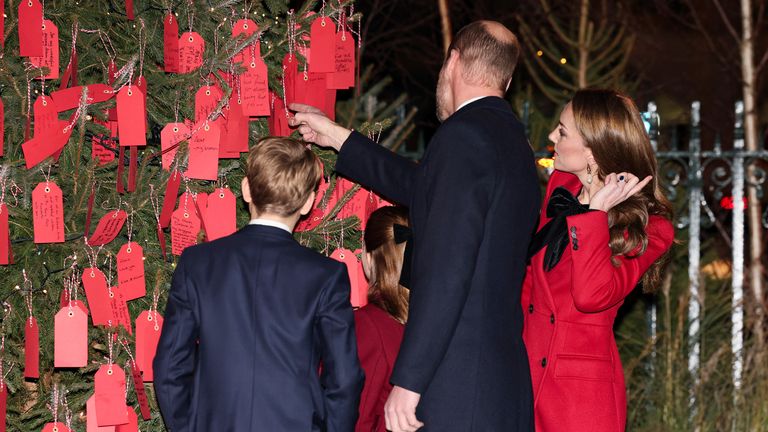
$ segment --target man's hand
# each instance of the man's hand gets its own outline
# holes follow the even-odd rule
[[[329,147],[338,151],[352,132],[327,118],[320,109],[308,105],[296,103],[291,103],[289,108],[296,113],[293,117],[289,119],[289,125],[293,127],[298,126],[298,131],[302,136],[304,141],[313,143],[321,147]]]
[[[425,425],[421,422],[416,418],[416,408],[420,399],[420,394],[411,391],[401,387],[394,386],[384,406],[386,425],[386,429],[393,432],[414,432]]]

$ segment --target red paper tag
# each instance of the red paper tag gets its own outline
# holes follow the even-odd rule
[[[135,18],[134,13],[133,0],[126,0],[125,2],[126,14],[127,18],[132,21]]]
[[[85,268],[82,275],[82,280],[91,314],[93,325],[103,325],[107,326],[112,318],[112,314],[108,289],[106,279],[103,273],[97,268]]]
[[[58,127],[36,136],[22,144],[22,149],[24,156],[27,169],[31,169],[48,157],[53,156],[65,146],[74,128],[70,128],[67,121],[58,120]]]
[[[146,107],[146,103],[148,92],[148,83],[147,78],[142,75],[134,80],[133,86],[137,87],[141,92],[144,105],[144,109],[143,111],[145,124],[148,129],[148,120]]]
[[[149,406],[140,369],[135,363],[131,362],[129,364],[133,385],[140,408],[142,418],[146,421],[150,420],[151,416],[151,412]]]
[[[6,424],[7,402],[7,386],[2,378],[0,378],[0,432],[6,432]],[[0,10],[0,17],[2,14],[2,10]]]
[[[313,73],[301,72],[297,78],[295,88],[295,102],[310,105],[326,110],[326,73]]]
[[[179,34],[178,22],[173,13],[170,13],[163,18],[164,30],[164,64],[165,72],[174,73],[179,73]]]
[[[64,423],[60,422],[56,422],[56,423],[52,422],[48,423],[43,427],[42,432],[70,432],[70,430]]]
[[[186,140],[189,134],[189,128],[183,123],[169,123],[162,129],[161,134],[162,168],[169,171],[177,151],[178,144],[182,141]]]
[[[31,56],[29,60],[32,65],[36,67],[45,67],[49,68],[49,72],[43,77],[46,79],[59,79],[59,68],[60,64],[59,57],[59,32],[57,27],[52,21],[45,19],[42,25],[42,43],[43,51],[41,56]]]
[[[169,177],[166,187],[162,210],[160,216],[160,224],[162,228],[167,228],[171,220],[171,216],[174,210],[179,188],[181,182],[182,176],[178,171],[174,170]]]
[[[346,89],[355,86],[355,42],[350,31],[336,33],[335,52],[335,73],[329,74],[327,83],[328,89]]]
[[[34,190],[32,194],[33,216],[34,243],[59,243],[64,242],[64,217],[62,191],[54,182],[41,182]]]
[[[366,216],[366,203],[368,199],[369,192],[361,188],[351,198],[341,209],[337,215],[337,219],[344,219],[355,215],[362,223]],[[339,199],[344,195],[338,195],[337,198]]]
[[[69,294],[67,290],[62,290],[60,297],[60,308],[68,307],[70,304]],[[78,307],[87,316],[90,314],[86,306],[82,301],[78,300],[72,300],[71,305],[73,307]]]
[[[186,32],[181,35],[178,43],[179,55],[179,73],[187,73],[197,70],[203,63],[203,54],[205,50],[205,42],[201,36],[195,32]]]
[[[282,98],[275,98],[271,121],[273,126],[270,130],[270,134],[277,136],[289,136],[292,132],[288,123],[288,114],[286,113],[284,104]]]
[[[242,108],[242,101],[237,102],[236,92],[233,92],[228,105],[224,110],[225,122],[221,124],[222,128],[221,139],[219,150],[219,158],[240,158],[240,152],[248,152],[249,118],[243,115]]]
[[[171,224],[171,232],[172,254],[177,255],[181,255],[182,251],[187,247],[197,243],[197,237],[201,227],[200,221],[194,209],[194,203],[190,200],[187,204],[186,211],[181,203],[180,208],[173,212]]]
[[[198,215],[200,218],[204,229],[207,218],[208,194],[201,192],[197,192],[194,196],[190,195],[189,201],[190,203],[194,202],[194,205]],[[185,199],[183,194],[181,200]]]
[[[142,297],[146,294],[145,274],[143,250],[141,246],[136,242],[131,242],[123,245],[117,255],[117,271],[120,290],[124,293],[126,300],[131,300]]]
[[[208,242],[231,234],[236,231],[236,199],[233,193],[227,188],[218,188],[208,196],[207,210],[205,218]]]
[[[98,419],[96,411],[96,399],[94,394],[88,400],[86,404],[86,422],[87,432],[115,432],[115,426],[98,426]]]
[[[145,311],[139,314],[136,320],[136,341],[135,352],[137,364],[142,372],[144,381],[149,382],[153,381],[153,366],[152,366],[162,329],[163,321],[163,317],[156,312]]]
[[[258,30],[258,25],[253,21],[249,19],[239,19],[235,24],[232,30],[232,34],[233,38],[243,34],[249,37]],[[242,50],[233,57],[233,62],[240,64],[245,62],[245,59],[250,48],[246,48]],[[256,44],[260,44],[257,41]]]
[[[5,203],[0,203],[0,265],[6,265],[10,264],[11,248],[9,228],[9,213]]]
[[[58,368],[67,367],[72,367],[79,368],[87,365],[88,351],[88,332],[87,315],[78,307],[73,306],[71,307],[62,307],[55,317],[54,336],[54,367]]]
[[[4,105],[2,100],[0,97],[0,156],[3,156],[4,152]],[[0,11],[0,16],[2,16],[2,11]],[[0,31],[3,29],[0,27]]]
[[[86,86],[77,86],[55,91],[49,97],[53,99],[56,109],[61,112],[77,108],[81,99],[83,90],[87,88],[87,96],[90,104],[104,102],[111,99],[115,94],[111,87],[105,84],[93,84]]]
[[[309,68],[311,72],[318,72],[322,73],[335,71],[335,25],[332,19],[324,16],[315,19],[311,25],[310,46],[312,54],[310,58]]]
[[[127,306],[126,298],[123,293],[123,290],[118,287],[111,287],[109,290],[109,294],[111,318],[109,325],[111,327],[115,327],[122,325],[128,333],[132,335],[132,324],[130,315]]]
[[[55,130],[59,123],[57,107],[52,98],[44,95],[37,98],[33,106],[34,118],[34,137],[38,137]]]
[[[289,53],[284,56],[283,63],[284,84],[285,98],[288,104],[289,105],[295,101],[295,82],[298,76],[298,61],[296,56]]]
[[[95,391],[97,422],[98,426],[120,425],[128,422],[127,409],[125,398],[126,384],[126,379],[124,371],[119,365],[113,364],[109,365],[102,365],[96,373],[94,378],[95,386]]]
[[[100,246],[109,243],[115,239],[121,230],[127,218],[126,212],[122,210],[115,210],[108,213],[101,218],[93,234],[88,239],[88,243],[92,246]]]
[[[218,177],[218,160],[220,135],[220,127],[214,122],[208,122],[203,125],[193,127],[194,132],[189,143],[189,152],[188,169],[185,175],[190,178],[204,180],[216,180]]]
[[[126,409],[126,413],[128,421],[127,423],[115,426],[115,432],[138,432],[138,419],[137,415],[132,407],[128,406]]]
[[[25,357],[25,361],[24,378],[39,378],[39,330],[37,322],[34,317],[30,317],[25,322],[25,349],[24,353]]]
[[[39,0],[27,0],[19,2],[18,11],[19,41],[19,54],[22,56],[43,56],[43,32],[42,28],[43,16],[42,7]]]
[[[195,120],[198,124],[208,119],[209,114],[214,111],[215,108],[223,97],[223,92],[216,86],[203,86],[195,93]]]
[[[2,35],[2,37],[0,37],[0,48],[4,48],[4,20],[5,14],[4,5],[4,1],[0,1],[0,35]],[[5,431],[4,422],[3,420],[3,425],[0,425],[0,432],[4,432]],[[3,419],[4,421],[4,417],[3,415]]]
[[[330,257],[340,262],[344,263],[347,267],[351,289],[350,296],[350,300],[353,307],[357,307],[361,306],[361,302],[359,288],[359,275],[358,277],[359,264],[357,258],[353,252],[346,249],[337,249],[332,253]]]
[[[99,166],[105,165],[115,160],[116,156],[114,150],[116,147],[116,143],[112,140],[108,138],[102,138],[95,136],[92,139],[92,147],[91,158],[97,160]]]
[[[263,60],[255,51],[252,55],[246,54],[245,59],[247,60],[244,65],[245,71],[240,76],[240,86],[243,114],[247,116],[269,116],[270,110],[268,84],[267,67]]]
[[[163,229],[159,224],[156,226],[156,230],[158,241],[160,246],[163,259],[164,262],[167,261],[166,245],[166,241],[164,231],[163,233]]]
[[[139,86],[131,86],[121,89],[117,96],[117,109],[119,140],[120,146],[142,146],[146,145],[146,129],[144,97]]]

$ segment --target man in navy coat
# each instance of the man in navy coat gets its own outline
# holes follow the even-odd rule
[[[242,190],[253,216],[250,224],[233,235],[185,249],[174,273],[162,332],[154,361],[155,386],[158,402],[167,427],[173,432],[242,432],[246,431],[283,432],[316,431],[349,432],[354,429],[363,382],[363,374],[358,361],[348,275],[344,265],[300,245],[294,240],[291,232],[299,217],[311,209],[322,168],[313,153],[297,141],[286,138],[266,138],[251,149]]]
[[[438,118],[443,122],[432,139],[420,164],[415,164],[328,120],[316,109],[303,105],[291,105],[297,113],[290,123],[297,125],[305,140],[340,150],[336,170],[352,179],[370,187],[396,202],[410,206],[410,219],[414,237],[409,315],[402,344],[391,378],[394,387],[385,406],[387,428],[394,432],[407,431],[508,432],[533,430],[532,390],[526,352],[522,340],[522,309],[519,303],[529,241],[534,230],[541,198],[532,150],[524,134],[524,128],[504,99],[520,51],[516,37],[500,23],[479,20],[457,32],[441,71],[437,89]]]

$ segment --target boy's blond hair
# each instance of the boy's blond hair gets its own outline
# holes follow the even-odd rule
[[[322,174],[322,167],[316,155],[303,144],[295,139],[284,137],[267,137],[262,139],[250,150],[247,160],[246,174],[253,204],[259,214],[269,213],[287,217],[299,211],[310,195],[317,187]]]

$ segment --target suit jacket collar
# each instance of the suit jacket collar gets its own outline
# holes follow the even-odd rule
[[[249,224],[239,230],[238,234],[248,235],[252,236],[269,237],[273,238],[293,241],[293,235],[290,233],[280,228],[270,226],[254,224]]]
[[[509,104],[505,99],[495,96],[486,96],[471,102],[463,106],[452,115],[458,114],[458,113],[478,108],[487,108],[500,109],[508,111],[511,111],[511,108]]]

